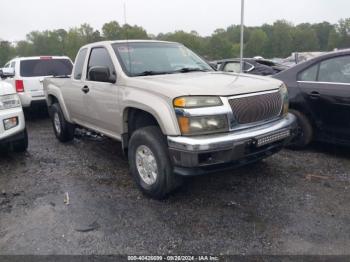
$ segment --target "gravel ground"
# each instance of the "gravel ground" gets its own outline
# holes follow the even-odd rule
[[[260,163],[233,171],[186,179],[184,186],[164,201],[149,200],[140,193],[129,176],[127,160],[123,157],[119,143],[103,138],[85,135],[78,136],[71,144],[61,144],[55,139],[50,121],[47,117],[32,114],[27,122],[30,141],[28,153],[0,155],[0,254],[216,254],[350,254],[350,149],[332,146],[316,145],[305,151],[299,152],[285,150]],[[66,205],[64,201],[66,191],[69,195],[70,204]]]

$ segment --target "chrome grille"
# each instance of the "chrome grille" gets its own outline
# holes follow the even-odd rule
[[[271,119],[278,116],[281,112],[282,108],[282,97],[279,91],[271,93],[259,94],[251,96],[251,95],[247,96],[234,98],[229,100],[230,105],[233,113],[238,124],[247,124]]]

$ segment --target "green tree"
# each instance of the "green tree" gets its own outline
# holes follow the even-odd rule
[[[0,65],[2,66],[11,59],[12,59],[15,53],[15,49],[14,48],[11,44],[10,42],[6,41],[1,41],[0,39]]]
[[[328,22],[324,22],[320,23],[314,24],[311,26],[315,32],[318,39],[318,43],[321,50],[328,50],[329,48],[329,43],[328,45],[330,35],[333,30],[333,34],[334,32],[334,28],[336,27]]]
[[[339,47],[340,40],[340,36],[336,31],[334,28],[330,31],[329,35],[327,47],[327,50],[334,50],[334,49]]]
[[[121,29],[122,35],[121,33],[122,40],[129,39],[148,39],[148,36],[146,30],[145,31],[142,27],[136,26],[137,25],[132,26],[128,24],[124,24]]]
[[[339,47],[342,48],[349,48],[350,46],[350,18],[346,18],[348,19],[341,19],[336,27],[339,34]]]
[[[208,56],[212,59],[220,59],[227,58],[232,56],[232,43],[227,39],[226,35],[226,31],[223,29],[219,29],[214,32],[214,33],[210,38],[207,46],[207,50]]]
[[[28,56],[32,56],[35,55],[34,47],[33,43],[29,43],[28,41],[23,40],[18,42],[17,42],[15,47],[16,51],[16,55],[22,57]]]
[[[268,41],[268,38],[265,32],[261,29],[254,29],[251,34],[247,43],[245,47],[245,56],[249,56],[252,57],[257,55],[262,56],[266,55],[264,53],[265,47]]]
[[[108,23],[105,23],[102,28],[103,37],[108,40],[117,40],[122,39],[122,29],[117,21],[112,21]]]
[[[293,39],[293,47],[296,52],[316,51],[320,48],[317,35],[315,31],[310,24],[300,24],[293,29],[292,37]]]
[[[271,41],[270,45],[271,51],[270,55],[273,57],[287,57],[294,50],[292,42],[293,38],[292,37],[292,33],[293,25],[284,20],[279,20],[274,23],[272,27],[271,36],[270,41]]]
[[[193,31],[189,33],[182,31],[177,31],[173,33],[171,33],[158,35],[157,39],[167,41],[177,42],[181,43],[187,47],[191,49],[200,54],[205,55],[205,50],[204,40],[199,36],[197,32]]]

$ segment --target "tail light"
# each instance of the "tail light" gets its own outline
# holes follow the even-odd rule
[[[15,82],[16,92],[24,92],[24,85],[23,80],[16,80]]]

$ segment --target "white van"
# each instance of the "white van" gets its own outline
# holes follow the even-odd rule
[[[29,57],[15,58],[7,63],[4,67],[5,70],[13,71],[14,77],[8,77],[4,80],[9,83],[14,87],[20,98],[23,107],[30,107],[35,104],[41,104],[45,105],[45,98],[43,90],[43,79],[48,76],[66,76],[71,74],[73,65],[69,57],[63,56],[41,56],[39,57]]]

